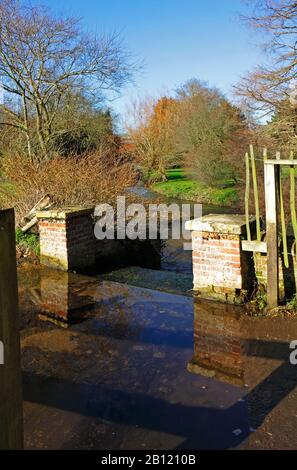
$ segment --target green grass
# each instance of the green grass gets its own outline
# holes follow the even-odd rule
[[[238,201],[238,194],[236,188],[226,185],[229,187],[219,188],[213,188],[194,180],[188,178],[185,171],[180,168],[167,170],[167,176],[168,180],[164,182],[159,182],[152,185],[152,189],[157,192],[162,194],[167,197],[172,198],[188,200],[192,200],[197,202],[225,206],[236,204]]]
[[[283,177],[285,177],[289,176],[289,172],[290,168],[289,166],[282,166],[281,169],[281,176]],[[294,167],[295,177],[297,177],[297,170],[296,166]]]
[[[174,168],[172,169],[168,169],[166,172],[166,173],[168,180],[172,181],[181,180],[186,180],[187,178],[185,170],[181,168]]]
[[[17,228],[16,231],[16,241],[17,245],[21,245],[25,247],[30,249],[34,254],[38,256],[39,254],[39,238],[37,234],[31,233],[23,233],[21,229]]]

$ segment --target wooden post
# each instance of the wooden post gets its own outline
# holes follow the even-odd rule
[[[280,175],[279,166],[265,160],[264,165],[265,200],[266,210],[266,227],[267,249],[267,300],[268,308],[274,308],[278,306],[279,296],[279,278],[278,245],[278,220],[277,216],[278,212],[278,195],[279,179]]]
[[[18,299],[17,284],[16,261],[15,238],[14,209],[0,211],[0,340],[3,347],[4,357],[3,364],[0,364],[0,449],[22,449],[23,445],[23,427],[22,404],[21,379],[20,350],[20,343],[18,321]]]
[[[282,182],[282,177],[281,166],[278,166],[279,170],[278,185],[277,190],[278,188],[278,200],[280,208],[281,235],[283,252],[283,257],[284,267],[289,268],[288,250],[287,247],[287,235],[286,228],[285,213],[283,197]],[[280,152],[276,152],[276,160],[281,160],[281,157]]]
[[[247,152],[245,155],[246,174],[246,178],[245,199],[245,208],[246,226],[247,240],[250,241],[251,239],[251,234],[249,216],[249,204],[250,184],[250,170],[249,155]]]
[[[252,168],[253,189],[254,193],[255,214],[256,218],[256,229],[257,241],[261,241],[261,231],[260,222],[259,201],[258,188],[257,179],[256,166],[254,153],[253,146],[254,145],[250,145],[251,169]]]

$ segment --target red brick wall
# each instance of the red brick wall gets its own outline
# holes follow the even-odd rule
[[[82,267],[90,265],[94,262],[95,252],[94,246],[95,242],[92,220],[90,214],[84,214],[76,217],[74,216],[70,217],[65,220],[45,219],[39,221],[40,245],[40,253],[41,263],[53,267],[57,267],[65,270]]]
[[[202,236],[193,232],[193,260],[194,282],[194,287],[204,287],[215,286],[236,289],[242,289],[241,259],[241,244],[239,235],[232,235],[202,232]]]
[[[42,264],[51,265],[56,265],[59,267],[67,269],[68,267],[67,246],[66,225],[66,221],[50,220],[40,220],[39,223],[40,245],[40,256]]]
[[[93,263],[95,258],[95,239],[92,221],[90,216],[83,215],[67,220],[67,245],[69,264],[73,267],[77,267],[89,265]]]

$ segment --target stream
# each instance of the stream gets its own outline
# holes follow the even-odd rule
[[[178,240],[170,238],[170,235],[168,240],[163,240],[160,249],[160,265],[158,269],[153,269],[136,266],[122,267],[113,270],[100,276],[100,278],[136,286],[149,288],[178,294],[191,295],[192,283],[192,251],[184,249],[184,244],[186,240],[182,238]],[[141,185],[129,189],[130,192],[148,201],[162,203],[169,205],[175,203],[181,208],[183,204],[189,204],[191,208],[191,213],[193,218],[193,210],[194,202],[186,200],[167,198]],[[234,213],[234,209],[229,207],[221,207],[202,204],[202,215],[213,213]]]
[[[247,317],[244,307],[193,299],[189,292],[192,286],[191,252],[183,250],[182,240],[167,240],[161,247],[160,266],[156,269],[135,265],[91,276],[55,270],[28,263],[18,269],[23,382],[25,449],[107,449],[112,450],[151,449],[294,449],[297,441],[296,410],[297,397],[296,384],[296,367],[289,362],[290,342],[297,338],[297,319]],[[224,212],[226,210],[204,205],[203,213]]]

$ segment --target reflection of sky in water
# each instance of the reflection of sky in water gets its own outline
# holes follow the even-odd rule
[[[20,296],[21,316],[30,315],[33,300],[26,304],[30,292],[35,289],[35,312],[39,313],[38,300],[47,299],[60,289],[61,295],[60,306],[67,298],[71,306],[72,297],[95,302],[94,306],[84,312],[83,322],[68,326],[67,331],[47,321],[23,322],[22,333],[22,349],[24,373],[25,422],[28,448],[60,447],[89,448],[91,443],[94,448],[155,448],[208,449],[238,447],[274,447],[274,436],[267,444],[267,432],[275,436],[275,445],[285,445],[286,437],[285,429],[291,429],[289,446],[296,442],[296,429],[292,423],[296,398],[296,369],[288,363],[288,343],[297,331],[296,322],[285,322],[281,319],[262,318],[254,319],[241,314],[243,308],[202,301],[193,304],[193,298],[94,279],[69,273],[58,273],[43,269],[36,275],[36,270],[20,273]],[[48,428],[56,429],[57,423],[68,431],[66,440],[57,433],[48,433]],[[199,367],[190,374],[186,369],[189,362]],[[241,384],[233,379],[243,379]]]

